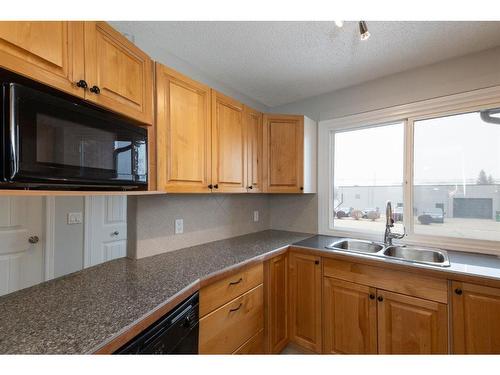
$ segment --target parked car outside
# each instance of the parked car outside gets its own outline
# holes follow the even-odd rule
[[[424,211],[422,215],[418,216],[418,219],[421,224],[427,225],[433,223],[444,223],[444,213],[442,209],[438,208],[434,209],[429,209]]]

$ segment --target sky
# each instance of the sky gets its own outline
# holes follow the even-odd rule
[[[481,120],[478,112],[415,122],[414,143],[415,147],[414,162],[414,184],[436,184],[475,183],[481,169],[484,169],[487,175],[492,175],[495,180],[500,180],[500,125],[487,123]],[[335,137],[335,186],[362,185],[401,185],[403,180],[404,136],[403,122],[392,125],[368,128],[361,130],[337,133]]]

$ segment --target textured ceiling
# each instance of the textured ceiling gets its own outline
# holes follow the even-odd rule
[[[208,76],[245,95],[269,107],[285,104],[391,74],[500,45],[500,22],[393,22],[377,21],[367,22],[371,37],[368,41],[360,41],[357,22],[345,22],[343,28],[338,28],[330,22],[137,22],[111,22],[119,30],[133,35],[137,44],[157,60],[162,61],[162,54],[174,55]]]

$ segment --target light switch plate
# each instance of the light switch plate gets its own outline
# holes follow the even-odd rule
[[[81,224],[83,220],[83,217],[82,212],[71,212],[67,214],[67,224],[71,225],[76,224]]]
[[[259,211],[257,210],[256,209],[253,213],[253,218],[254,222],[258,222],[259,220]]]
[[[182,234],[183,232],[183,219],[175,219],[175,234]]]

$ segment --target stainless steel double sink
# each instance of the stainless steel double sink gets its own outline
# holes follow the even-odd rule
[[[380,257],[388,259],[392,259],[414,263],[423,264],[441,267],[449,267],[450,265],[448,254],[445,250],[402,245],[393,245],[385,246],[384,244],[370,241],[346,238],[334,242],[325,248],[342,251],[358,253]]]

